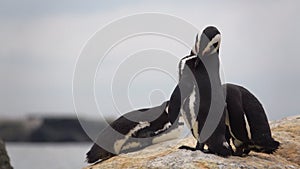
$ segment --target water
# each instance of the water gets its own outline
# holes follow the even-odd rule
[[[11,165],[16,169],[80,169],[88,165],[85,162],[85,154],[90,148],[92,143],[57,143],[59,144],[51,143],[6,143],[6,147],[11,160]]]

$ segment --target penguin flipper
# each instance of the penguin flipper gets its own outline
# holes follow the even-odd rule
[[[178,119],[181,107],[185,98],[187,98],[192,91],[193,89],[193,84],[191,78],[191,74],[187,73],[183,73],[181,77],[179,82],[172,93],[171,97],[170,98],[168,109],[168,113],[169,119],[172,125]]]
[[[255,146],[258,147],[259,151],[265,153],[270,154],[276,151],[279,147],[280,143],[272,138],[271,131],[267,117],[264,109],[258,98],[248,90],[244,88],[239,86],[243,96],[243,105],[245,113],[249,122],[249,123],[251,130],[252,140]]]
[[[196,151],[197,149],[196,148],[184,145],[181,146],[177,149],[183,149],[192,151]]]
[[[170,98],[168,109],[168,117],[171,123],[171,124],[175,123],[178,119],[180,111],[181,105],[181,97],[179,85],[177,85],[174,90]]]

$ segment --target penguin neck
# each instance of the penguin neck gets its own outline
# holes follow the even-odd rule
[[[202,68],[199,69],[204,70],[205,70],[206,73],[202,73],[204,74],[204,79],[208,80],[210,84],[211,91],[212,93],[210,94],[218,97],[213,97],[210,99],[214,99],[215,104],[217,102],[223,105],[225,98],[223,91],[220,75],[219,70],[220,70],[219,66],[220,64],[219,57],[218,53],[204,57],[200,58],[198,56],[198,59],[200,59],[202,63]],[[219,99],[220,100],[215,100],[215,99]],[[200,83],[202,82],[197,82]]]
[[[220,68],[219,54],[217,53],[214,54],[207,56],[202,57],[198,58],[200,57],[197,58],[201,60],[201,61],[205,67],[206,71],[209,72],[210,78],[212,78],[211,80],[221,81],[220,79],[219,66]]]

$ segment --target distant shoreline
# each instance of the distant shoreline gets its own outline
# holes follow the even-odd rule
[[[81,120],[81,123],[84,123],[88,128],[90,136],[88,136],[84,130],[76,117],[31,117],[24,119],[14,119],[0,120],[0,137],[6,142],[28,142],[41,143],[45,142],[48,143],[79,142],[91,142],[91,138],[95,138],[102,129],[107,126],[107,122],[102,121],[88,120]]]

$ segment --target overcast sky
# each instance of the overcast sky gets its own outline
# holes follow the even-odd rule
[[[50,1],[30,0],[26,1],[8,0],[0,0],[0,80],[1,84],[0,93],[0,110],[1,116],[21,117],[30,114],[50,113],[61,114],[75,114],[72,98],[72,79],[77,57],[88,40],[96,31],[114,20],[129,15],[146,12],[159,12],[179,17],[194,25],[201,30],[208,25],[216,25],[222,33],[221,58],[226,82],[231,82],[243,85],[255,94],[262,102],[267,112],[268,117],[272,120],[300,113],[299,105],[300,101],[300,67],[299,45],[300,33],[300,1],[271,0],[262,2],[258,1],[252,3],[230,2],[218,2],[214,3],[194,1],[133,1],[129,2],[117,1],[78,1],[70,0]],[[133,81],[132,87],[137,86],[129,91],[130,99],[137,104],[132,107],[147,107],[153,104],[157,104],[165,98],[168,98],[176,83],[172,78],[165,76],[167,80],[161,88],[155,90],[148,87],[157,85],[155,77],[164,76],[149,72]],[[133,43],[140,44],[139,50],[152,47],[158,45],[167,50],[171,50],[174,55],[183,57],[190,52],[186,49],[178,47],[175,51],[173,45],[164,45],[170,41],[148,37],[133,39],[127,46]],[[108,116],[115,111],[111,104],[111,99],[101,98]],[[150,102],[144,93],[152,92]],[[97,86],[96,92],[101,93],[102,86]],[[119,61],[110,60],[112,65],[120,63]],[[117,55],[122,57],[121,47],[119,52],[115,51]],[[149,83],[146,79],[150,79],[154,83]],[[175,62],[174,73],[177,69]],[[122,98],[122,91],[118,91]],[[149,42],[148,47],[146,42],[147,38]],[[89,116],[90,112],[84,112]]]

